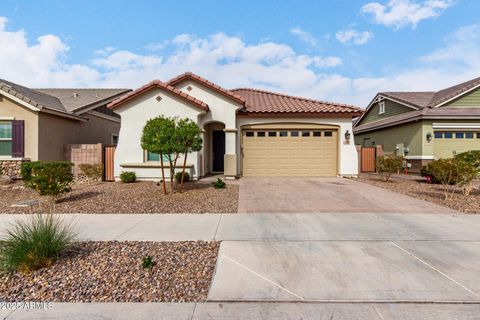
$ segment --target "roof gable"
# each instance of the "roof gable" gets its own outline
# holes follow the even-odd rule
[[[135,90],[128,93],[113,101],[106,106],[112,110],[135,98],[152,89],[157,88],[161,89],[173,94],[193,106],[205,111],[209,111],[208,105],[204,102],[189,95],[179,90],[174,87],[164,83],[159,80],[155,80]]]

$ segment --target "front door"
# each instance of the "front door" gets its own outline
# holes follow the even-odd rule
[[[220,130],[214,130],[213,133],[213,142],[212,140],[213,146],[212,150],[213,154],[213,166],[212,171],[217,172],[223,172],[224,170],[224,165],[225,143],[225,132]]]

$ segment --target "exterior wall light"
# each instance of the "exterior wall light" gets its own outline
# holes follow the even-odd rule
[[[345,140],[348,142],[349,142],[351,137],[351,133],[347,130],[344,135],[345,136]]]
[[[433,136],[431,132],[428,132],[426,135],[426,140],[429,142],[432,140]]]

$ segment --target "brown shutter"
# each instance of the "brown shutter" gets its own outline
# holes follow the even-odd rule
[[[13,120],[12,123],[12,157],[17,157],[19,158],[24,157],[24,120]]]

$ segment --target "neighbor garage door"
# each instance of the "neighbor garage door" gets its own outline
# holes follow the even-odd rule
[[[242,130],[243,164],[243,176],[333,176],[337,175],[338,151],[338,131],[334,128],[256,128]]]

